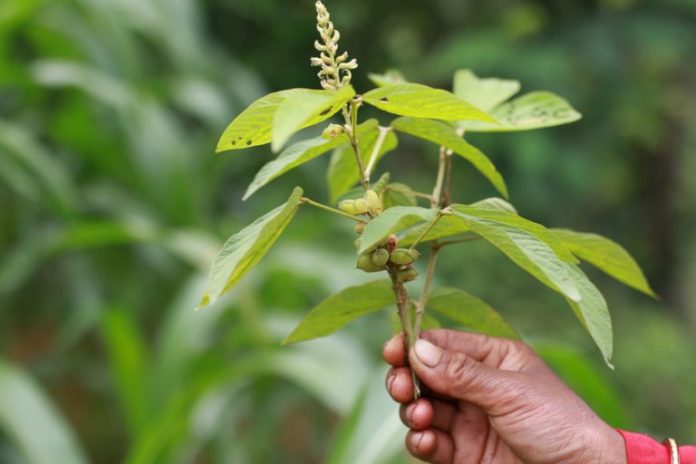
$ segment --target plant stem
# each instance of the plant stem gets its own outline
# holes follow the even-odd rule
[[[423,318],[430,288],[434,274],[435,267],[438,254],[443,245],[435,244],[431,248],[431,250],[423,285],[421,296],[416,306],[414,327],[413,328],[413,337],[416,341],[420,337]]]
[[[441,198],[444,178],[445,176],[447,151],[446,147],[440,146],[438,171],[435,184],[431,198],[431,207],[435,207],[439,205]]]
[[[352,149],[354,153],[361,180],[361,184],[365,190],[369,189],[369,175],[366,169],[360,152],[358,140],[356,136],[357,126],[357,110],[358,106],[354,99],[343,108],[343,114],[346,124],[347,131]]]
[[[379,133],[377,141],[375,143],[374,147],[367,165],[365,169],[365,175],[368,179],[377,160],[377,158],[381,149],[387,134],[391,131],[391,127],[378,126]]]
[[[399,282],[397,278],[397,269],[390,265],[388,272],[392,281],[392,286],[396,299],[397,310],[404,334],[406,344],[407,352],[410,352],[415,340],[410,320],[410,299],[406,288],[403,283]],[[412,369],[411,374],[414,387],[414,399],[420,397],[421,392],[420,387],[420,383]]]
[[[302,203],[307,204],[332,213],[337,214],[355,221],[360,222],[364,222],[364,219],[344,212],[342,211],[312,200],[304,196],[300,201]]]
[[[409,248],[412,249],[419,244],[432,229],[438,221],[442,215],[442,213],[438,212],[436,217],[429,225],[417,238],[414,242]]]

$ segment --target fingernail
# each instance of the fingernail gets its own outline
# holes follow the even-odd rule
[[[415,352],[418,359],[424,364],[429,367],[434,367],[438,364],[442,354],[442,350],[428,341],[423,339],[420,339],[416,341],[414,348]]]

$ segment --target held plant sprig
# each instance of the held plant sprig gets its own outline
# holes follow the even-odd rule
[[[356,318],[395,304],[401,327],[411,345],[426,324],[438,325],[443,319],[489,335],[518,338],[517,332],[487,303],[457,288],[431,288],[441,249],[481,239],[496,248],[523,270],[563,297],[598,346],[608,365],[612,354],[612,327],[606,300],[577,264],[582,259],[627,285],[650,296],[655,296],[636,262],[621,246],[606,238],[594,234],[547,228],[522,217],[506,199],[508,194],[504,180],[488,157],[465,140],[465,133],[517,131],[548,127],[574,122],[581,117],[565,100],[549,92],[531,92],[514,98],[520,89],[519,81],[478,77],[469,70],[456,71],[452,93],[407,81],[397,73],[369,76],[378,87],[358,96],[351,84],[351,72],[358,64],[344,52],[338,56],[339,35],[321,1],[316,3],[320,40],[314,44],[321,56],[313,58],[310,64],[321,67],[319,74],[321,89],[293,89],[272,93],[254,102],[231,122],[218,141],[217,152],[240,149],[270,143],[274,151],[281,150],[292,135],[301,129],[321,123],[341,111],[344,121],[327,125],[322,135],[291,144],[259,171],[244,195],[244,200],[277,177],[326,153],[332,153],[327,179],[333,207],[303,196],[303,190],[297,186],[286,203],[262,216],[227,241],[212,265],[207,287],[199,308],[213,303],[222,294],[229,291],[249,269],[253,267],[273,245],[302,205],[311,205],[351,221],[359,237],[355,240],[357,269],[387,277],[344,289],[313,308],[286,339],[287,344],[329,335]],[[439,162],[431,194],[417,192],[384,172],[374,184],[370,180],[382,157],[397,148],[397,134],[416,137],[435,144]],[[503,198],[493,197],[469,204],[454,203],[450,190],[455,162],[459,157],[467,161],[487,179]],[[419,299],[411,299],[407,285],[417,279],[416,262],[421,254],[416,248],[428,245],[428,256]],[[397,117],[384,126],[374,119],[359,122],[358,109],[365,103]]]

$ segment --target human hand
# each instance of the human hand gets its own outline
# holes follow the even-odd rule
[[[400,415],[405,425],[411,429],[406,438],[406,446],[413,456],[435,464],[510,464],[515,463],[538,464],[626,464],[625,444],[620,434],[604,422],[546,366],[533,350],[522,342],[457,331],[440,329],[424,332],[407,357],[403,336],[398,334],[385,344],[383,356],[392,367],[387,376],[387,389],[394,400],[402,404]],[[414,388],[408,365],[416,374],[427,391],[420,399],[413,400]]]

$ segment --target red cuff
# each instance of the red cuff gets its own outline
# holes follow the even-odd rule
[[[626,445],[627,459],[627,464],[670,464],[670,455],[669,448],[666,444],[659,443],[647,435],[633,433],[619,430],[624,439]],[[690,446],[681,446],[679,450],[681,464],[696,464],[696,447]]]

